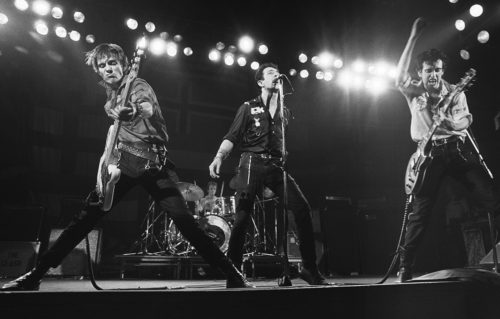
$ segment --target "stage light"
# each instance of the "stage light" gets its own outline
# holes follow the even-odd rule
[[[249,36],[247,35],[245,35],[241,37],[238,42],[238,46],[239,48],[242,52],[247,54],[253,51],[255,45],[255,41]]]
[[[224,55],[224,63],[229,66],[233,65],[235,61],[234,56],[232,53],[229,52]]]
[[[458,2],[458,0],[449,0],[450,3],[454,4]]]
[[[308,70],[304,69],[302,70],[301,70],[299,74],[301,78],[307,78],[309,77],[309,73]]]
[[[80,34],[78,31],[73,30],[69,32],[69,36],[71,40],[75,41],[75,42],[80,40],[81,35]]]
[[[355,72],[360,73],[365,72],[366,68],[366,65],[364,61],[360,60],[357,60],[353,63],[352,68]]]
[[[308,59],[307,55],[303,53],[301,53],[298,58],[299,62],[304,63],[306,63]]]
[[[85,16],[82,12],[78,11],[75,11],[73,15],[74,20],[78,23],[83,23],[85,20]]]
[[[343,61],[340,59],[338,58],[334,60],[333,65],[334,67],[338,69],[342,68],[343,64]]]
[[[191,56],[193,53],[193,51],[191,47],[185,47],[183,51],[183,53],[187,56]]]
[[[18,10],[23,11],[27,10],[29,7],[29,5],[27,1],[25,0],[15,0],[14,3],[14,5]]]
[[[8,21],[8,19],[7,15],[4,14],[0,12],[0,24],[6,24]]]
[[[126,24],[129,29],[134,30],[138,27],[138,23],[137,20],[130,18],[126,20]]]
[[[236,46],[232,45],[229,45],[228,47],[228,51],[232,53],[235,53],[237,50]]]
[[[220,60],[221,59],[221,55],[220,51],[216,49],[212,49],[209,53],[209,59],[214,62],[216,62]]]
[[[220,51],[224,49],[225,48],[225,44],[221,42],[218,42],[216,45],[216,49]]]
[[[474,17],[479,17],[483,12],[483,8],[482,6],[478,4],[475,4],[471,6],[469,10],[470,15]]]
[[[178,45],[176,43],[172,42],[168,42],[166,45],[166,51],[167,55],[171,56],[172,57],[176,56],[178,51]]]
[[[296,76],[297,74],[297,70],[295,69],[290,69],[289,71],[289,75],[292,76]]]
[[[321,52],[318,58],[318,65],[322,68],[328,68],[332,66],[333,64],[334,58],[332,54],[328,52]]]
[[[136,47],[143,52],[148,46],[148,41],[146,37],[144,36],[142,36],[142,37],[138,39],[136,43]]]
[[[374,74],[380,76],[384,76],[388,74],[389,70],[389,66],[386,62],[382,61],[380,61],[375,64],[373,72]]]
[[[329,71],[326,71],[324,74],[324,80],[327,81],[331,81],[333,78],[333,72]]]
[[[47,1],[43,0],[36,0],[32,2],[32,8],[33,12],[39,15],[44,16],[48,14],[49,14],[50,10],[51,10],[50,5]]]
[[[86,36],[86,42],[90,44],[91,44],[95,43],[95,36],[91,34],[90,34]]]
[[[63,16],[63,12],[62,8],[56,6],[52,8],[51,13],[52,17],[56,19],[61,19]]]
[[[388,86],[386,82],[382,79],[378,78],[374,78],[374,79],[367,80],[365,84],[367,90],[375,95],[381,94],[382,93],[386,90]]]
[[[395,79],[397,77],[398,71],[397,67],[396,66],[392,66],[392,68],[391,66],[388,72],[388,76],[391,78]]]
[[[247,64],[247,61],[245,57],[241,56],[239,57],[238,57],[237,61],[238,65],[243,67],[244,66]]]
[[[181,42],[183,38],[181,35],[178,34],[174,36],[173,39],[175,42]]]
[[[267,46],[268,45],[262,44],[260,44],[258,48],[259,53],[263,55],[267,54],[269,50]]]
[[[464,49],[462,49],[461,51],[460,49],[460,54],[461,58],[465,60],[469,60],[470,59],[470,55],[468,51]]]
[[[62,26],[56,26],[55,29],[55,33],[58,37],[62,38],[66,38],[67,34],[67,30]]]
[[[316,79],[320,80],[324,79],[324,72],[322,71],[317,71],[315,77],[316,75]]]
[[[160,36],[163,40],[167,40],[168,36],[169,36],[167,32],[162,32],[161,31]]]
[[[34,25],[36,32],[42,35],[47,35],[49,30],[47,24],[43,21],[39,20],[35,22]]]
[[[311,63],[315,64],[313,65],[318,65],[319,61],[319,57],[317,56],[313,56],[311,59]]]
[[[349,71],[344,71],[342,72],[341,72],[338,78],[338,83],[342,86],[346,88],[350,87],[353,81],[353,76],[351,72]]]
[[[161,38],[155,38],[150,41],[149,48],[150,52],[155,55],[161,55],[165,53],[166,51],[166,42]]]
[[[459,31],[463,31],[465,28],[465,22],[461,19],[459,19],[455,21],[455,28]]]
[[[250,66],[252,70],[256,70],[258,69],[260,65],[257,61],[253,61]]]
[[[145,29],[149,32],[151,33],[155,31],[156,27],[154,23],[152,22],[147,22],[145,25]]]
[[[487,43],[489,39],[489,33],[485,30],[483,30],[479,32],[477,38],[480,43]]]

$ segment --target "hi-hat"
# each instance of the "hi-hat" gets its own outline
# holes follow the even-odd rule
[[[197,185],[185,182],[178,182],[177,185],[182,194],[182,195],[186,201],[194,201],[199,200],[204,197],[204,193],[202,189],[198,186]]]

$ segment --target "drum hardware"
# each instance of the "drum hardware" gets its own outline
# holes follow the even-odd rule
[[[198,186],[195,184],[193,184],[185,182],[178,182],[177,185],[185,201],[195,201],[199,200],[204,197],[204,193],[202,189]]]
[[[135,250],[135,254],[157,254],[159,249],[160,251],[165,249],[164,244],[160,243],[157,236],[155,235],[155,231],[157,227],[157,223],[162,217],[166,220],[166,213],[156,210],[156,205],[153,199],[150,197],[149,201],[150,201],[147,212],[143,220],[142,225],[144,225],[145,230],[143,232],[139,237],[139,239],[134,242],[132,246],[136,248],[131,250]]]

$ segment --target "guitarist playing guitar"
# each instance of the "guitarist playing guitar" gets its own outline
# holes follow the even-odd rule
[[[106,90],[107,98],[104,108],[107,114],[114,122],[108,133],[105,150],[100,162],[97,186],[88,196],[83,208],[75,217],[48,251],[40,258],[36,267],[24,275],[4,285],[1,290],[7,291],[38,290],[42,278],[49,268],[58,266],[66,255],[94,228],[99,220],[131,189],[138,185],[142,186],[150,195],[161,210],[166,211],[181,233],[211,266],[222,271],[233,284],[231,287],[248,288],[252,287],[239,271],[205,232],[200,228],[191,214],[177,185],[178,179],[173,169],[173,164],[167,159],[165,146],[168,140],[166,124],[154,91],[146,81],[137,77],[141,58],[146,47],[139,47],[130,66],[122,48],[115,44],[103,43],[87,53],[86,61],[102,79],[101,83]]]
[[[467,130],[473,121],[464,92],[475,76],[475,70],[470,69],[457,85],[452,85],[443,79],[448,60],[444,53],[436,49],[427,50],[417,55],[415,63],[418,77],[412,78],[409,73],[409,67],[416,42],[427,24],[422,18],[417,18],[413,24],[410,36],[398,63],[398,75],[396,79],[396,85],[407,101],[411,115],[410,137],[417,143],[417,150],[409,160],[405,182],[405,191],[409,196],[413,196],[413,209],[408,216],[406,231],[403,245],[400,249],[400,267],[397,281],[404,282],[412,279],[412,270],[417,249],[422,240],[433,206],[436,201],[439,188],[444,177],[449,176],[465,186],[472,196],[478,199],[478,204],[487,212],[493,212],[498,202],[497,198],[493,190],[493,183],[479,162],[479,158],[467,140]]]

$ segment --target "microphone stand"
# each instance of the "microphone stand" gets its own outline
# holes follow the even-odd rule
[[[282,155],[282,167],[281,167],[283,174],[283,220],[282,255],[282,259],[283,273],[281,277],[278,281],[278,286],[292,286],[290,276],[290,272],[288,256],[288,246],[287,248],[288,240],[287,236],[288,230],[288,188],[287,183],[288,179],[286,167],[286,161],[287,157],[286,146],[285,120],[284,105],[283,82],[281,79],[279,87],[278,98],[280,110],[281,123],[282,139],[281,153]]]
[[[499,268],[498,265],[498,260],[496,248],[496,232],[493,225],[494,221],[493,213],[490,211],[488,211],[488,221],[490,233],[490,239],[492,247],[493,270],[497,273]],[[470,141],[477,153],[479,158],[480,163],[486,171],[491,179],[493,180],[494,176],[486,164],[472,135],[470,128],[466,132],[468,137]]]

